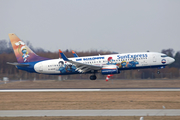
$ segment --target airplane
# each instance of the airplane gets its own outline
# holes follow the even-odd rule
[[[83,74],[93,74],[90,76],[90,80],[96,80],[96,75],[97,73],[101,73],[103,75],[107,75],[107,79],[113,75],[116,74],[120,74],[121,71],[126,70],[136,69],[151,68],[156,68],[161,69],[175,61],[174,58],[170,57],[165,54],[156,52],[141,52],[131,53],[115,54],[103,55],[93,56],[89,56],[79,57],[76,53],[74,56],[76,57],[71,58],[67,58],[64,53],[60,50],[59,51],[61,58],[57,59],[52,59],[46,58],[39,56],[35,53],[23,42],[13,33],[10,33],[9,36],[17,61],[13,63],[7,62],[7,64],[14,65],[19,69],[22,70],[32,73],[35,73],[51,75],[62,75]],[[157,73],[160,73],[159,69]]]

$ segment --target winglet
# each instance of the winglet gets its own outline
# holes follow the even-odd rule
[[[61,50],[59,48],[59,52],[64,61],[69,61],[69,60]]]
[[[59,58],[61,58],[60,49],[59,51]]]
[[[72,52],[74,56],[74,57],[78,57],[78,56],[72,49]]]
[[[75,54],[75,53],[72,49],[72,53]]]

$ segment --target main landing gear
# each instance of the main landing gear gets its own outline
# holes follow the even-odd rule
[[[90,78],[90,80],[96,80],[97,76],[96,78],[96,75],[91,75]]]

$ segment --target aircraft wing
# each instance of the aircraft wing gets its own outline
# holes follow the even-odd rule
[[[100,66],[92,65],[81,63],[75,61],[69,60],[70,61],[66,61],[72,63],[73,64],[77,67],[77,71],[82,72],[86,72],[92,70],[99,70],[103,67]]]
[[[62,59],[63,57],[63,60],[73,64],[75,65],[77,69],[76,70],[76,71],[83,72],[83,73],[86,72],[93,70],[101,70],[102,67],[100,66],[86,64],[74,61],[68,59],[61,50],[58,51],[60,52]]]

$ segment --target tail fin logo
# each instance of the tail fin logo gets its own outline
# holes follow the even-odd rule
[[[13,33],[10,33],[9,36],[14,52],[17,59],[18,63],[33,62],[37,61],[48,60],[48,58],[41,57],[36,54],[23,42]]]
[[[25,44],[21,41],[17,42],[16,41],[15,45],[18,46],[18,53],[23,57],[24,61],[25,62],[26,62],[28,57],[29,57],[27,49],[25,46]],[[21,49],[21,53],[20,51]]]

